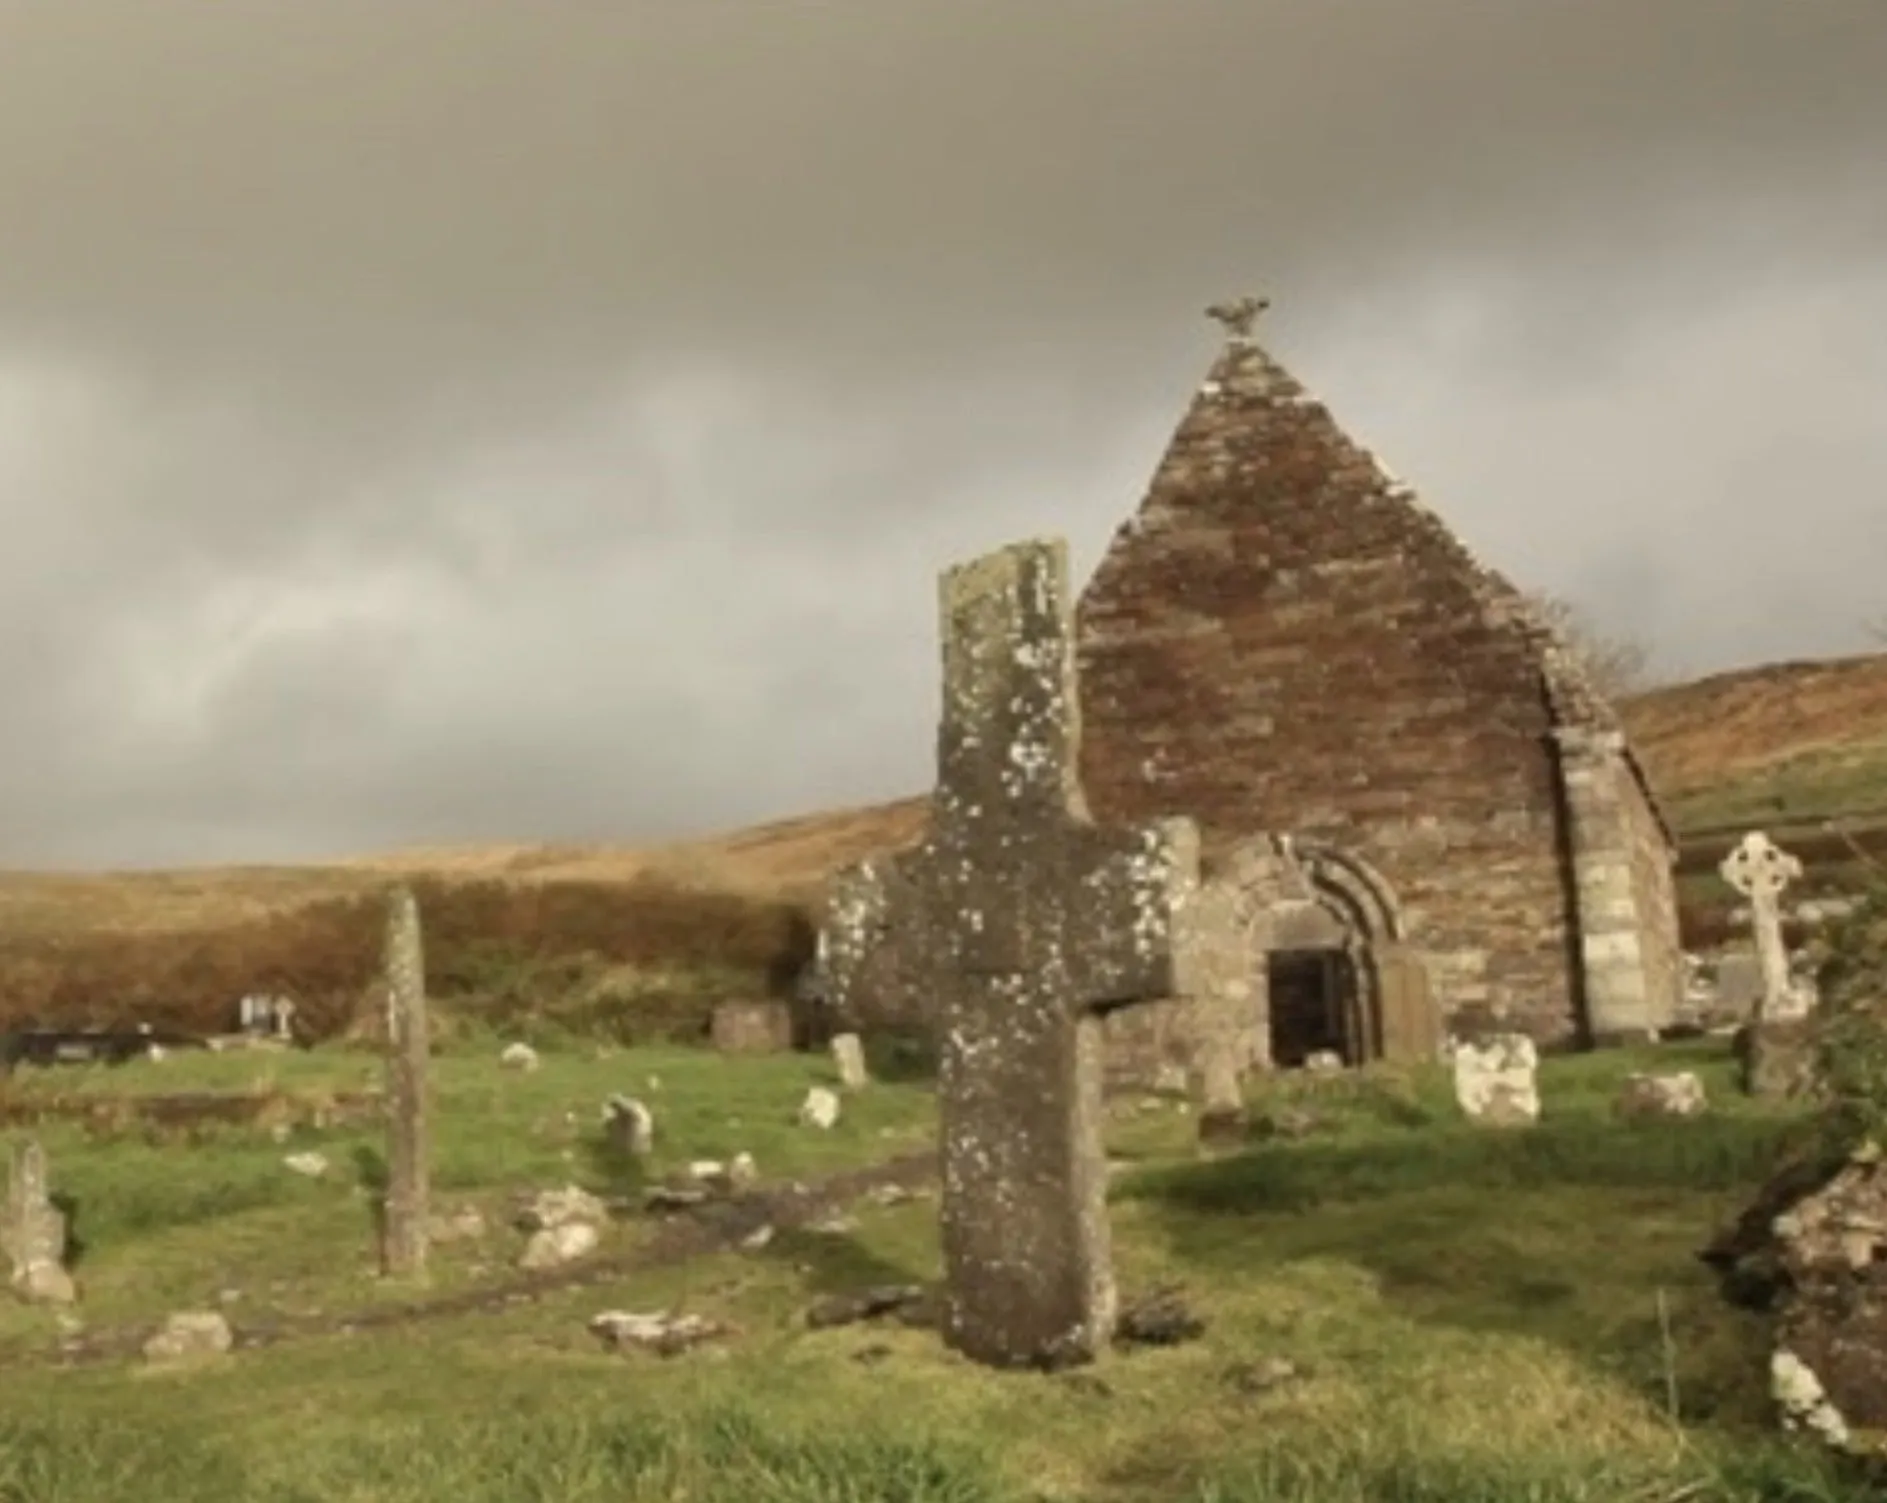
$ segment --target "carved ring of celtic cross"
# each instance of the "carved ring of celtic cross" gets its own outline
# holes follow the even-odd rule
[[[1726,856],[1721,867],[1721,873],[1732,885],[1747,895],[1775,895],[1803,873],[1800,860],[1759,835],[1749,836]]]

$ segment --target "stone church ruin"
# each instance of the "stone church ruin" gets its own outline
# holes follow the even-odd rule
[[[1251,329],[1263,303],[1247,299],[1210,309],[1229,335],[1176,431],[1135,514],[1119,528],[1079,601],[1076,616],[1081,779],[1093,818],[1117,826],[1185,816],[1201,831],[1204,887],[1239,912],[1249,966],[1222,1000],[1240,1069],[1288,1068],[1331,1053],[1348,1063],[1433,1057],[1448,1032],[1517,1031],[1550,1048],[1650,1037],[1673,1020],[1682,992],[1672,834],[1616,717],[1570,647],[1505,578],[1484,566],[1257,344]],[[834,877],[822,942],[837,1004],[865,1025],[928,1026],[929,1001],[888,983],[886,913],[899,907],[893,863],[869,860]],[[1109,1069],[1141,1078],[1197,1065],[1205,1002],[1126,1010],[1108,1018]]]

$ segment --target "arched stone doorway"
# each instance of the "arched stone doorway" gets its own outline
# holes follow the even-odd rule
[[[1285,838],[1277,846],[1294,870],[1293,892],[1260,903],[1253,934],[1267,1058],[1274,1068],[1298,1068],[1313,1054],[1332,1053],[1351,1067],[1375,1061],[1433,1058],[1442,1033],[1422,960],[1408,947],[1398,900],[1384,876],[1360,856],[1327,843]]]

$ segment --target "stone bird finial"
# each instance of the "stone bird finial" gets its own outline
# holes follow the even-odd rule
[[[1270,306],[1269,299],[1247,295],[1233,300],[1217,302],[1206,309],[1207,315],[1224,326],[1230,339],[1237,340],[1250,340],[1256,318]]]

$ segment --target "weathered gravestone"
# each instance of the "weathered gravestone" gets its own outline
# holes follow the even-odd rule
[[[429,1133],[427,1091],[429,1043],[422,936],[417,902],[410,888],[397,888],[390,897],[385,958],[388,1138],[388,1185],[384,1203],[382,1265],[387,1275],[410,1276],[424,1273],[428,1248],[429,1174]]]
[[[0,1223],[0,1247],[10,1262],[11,1287],[24,1299],[36,1302],[69,1303],[76,1297],[72,1281],[64,1266],[67,1237],[65,1216],[51,1201],[45,1153],[37,1140],[29,1139],[13,1145],[4,1223]]]
[[[932,820],[924,844],[837,883],[831,929],[855,926],[825,950],[829,988],[841,1008],[864,971],[873,985],[929,995],[939,1044],[945,1342],[986,1365],[1056,1367],[1087,1360],[1110,1339],[1118,1312],[1105,1209],[1105,1162],[1101,1144],[1102,1012],[1129,1003],[1183,995],[1195,981],[1197,951],[1210,941],[1184,907],[1198,880],[1198,834],[1189,820],[1173,820],[1137,829],[1100,828],[1087,818],[1077,776],[1078,716],[1065,543],[1026,542],[947,571],[942,579],[943,704]]]
[[[1801,860],[1775,846],[1762,831],[1752,831],[1719,863],[1720,876],[1748,900],[1761,980],[1761,992],[1738,1034],[1735,1045],[1744,1092],[1758,1096],[1792,1096],[1809,1088],[1812,1082],[1813,1032],[1803,994],[1794,986],[1781,924],[1780,896],[1789,883],[1802,875]]]
[[[871,1082],[861,1037],[855,1033],[847,1032],[836,1035],[830,1041],[829,1048],[842,1087],[848,1090],[860,1090]]]

